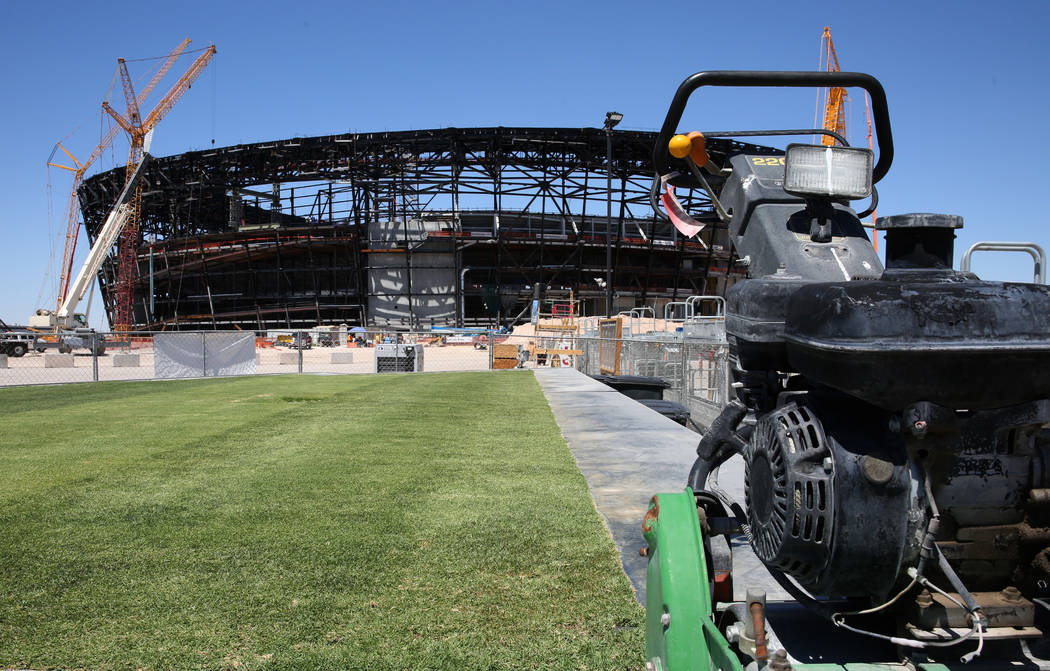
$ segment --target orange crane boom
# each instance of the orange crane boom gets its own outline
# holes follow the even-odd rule
[[[129,155],[126,170],[127,180],[131,179],[141,158],[146,137],[173,107],[199,76],[216,52],[214,45],[210,45],[191,65],[143,121],[124,59],[118,59],[123,89],[128,105],[127,115],[120,115],[107,102],[103,102],[102,107],[130,137]],[[137,255],[139,223],[141,211],[141,185],[129,202],[130,212],[129,218],[121,234],[118,245],[117,294],[113,309],[113,323],[116,330],[129,330],[134,321],[133,303],[134,299],[134,284],[137,273]]]
[[[132,141],[132,151],[141,150],[143,141],[147,133],[158,124],[196,80],[216,52],[216,48],[212,44],[196,59],[145,119],[141,120],[136,97],[124,59],[118,59],[125,96],[129,104],[127,115],[121,115],[106,102],[101,103],[103,108],[129,135]]]
[[[827,96],[824,115],[823,128],[837,133],[844,138],[846,134],[846,126],[845,103],[848,98],[845,87],[832,87],[827,90]],[[825,26],[821,41],[821,69],[831,72],[841,72],[829,27]],[[821,135],[821,141],[823,145],[832,145],[836,143],[835,139],[826,135]]]
[[[833,131],[846,138],[846,121],[845,104],[848,99],[845,87],[830,87],[826,93],[826,101],[823,124],[823,129]],[[841,72],[840,67],[829,27],[825,26],[821,41],[821,60],[819,68],[830,72]],[[873,143],[870,106],[866,95],[865,99],[867,126],[867,136],[869,148],[873,150]],[[826,135],[821,135],[821,144],[827,146],[836,144],[836,139]],[[875,250],[878,251],[878,236],[877,231],[873,231],[872,239]],[[875,213],[873,209],[872,214],[872,225],[875,220]]]
[[[82,165],[60,142],[57,146],[75,163],[76,168],[48,162],[48,165],[72,171],[74,175],[68,205],[63,256],[60,268],[60,275],[56,308],[62,305],[67,296],[79,231],[78,215],[79,209],[78,190],[88,169],[100,158],[106,149],[110,147],[119,130],[117,126],[112,126]],[[136,106],[141,105],[158,84],[170,70],[176,61],[190,43],[190,39],[186,38],[167,56],[164,62],[135,100]]]

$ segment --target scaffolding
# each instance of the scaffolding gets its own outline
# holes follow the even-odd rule
[[[549,298],[541,302],[535,326],[536,342],[535,356],[538,364],[545,364],[555,367],[575,367],[575,357],[584,353],[577,347],[578,326],[577,317],[581,316],[580,301],[576,300],[571,289],[567,298]]]

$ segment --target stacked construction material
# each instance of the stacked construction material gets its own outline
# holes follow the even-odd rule
[[[518,356],[519,352],[519,346],[515,344],[502,344],[492,344],[493,355],[492,364],[492,369],[513,369],[517,367],[519,362]]]

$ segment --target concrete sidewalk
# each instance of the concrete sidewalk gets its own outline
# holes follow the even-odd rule
[[[621,554],[623,567],[634,587],[639,600],[644,606],[646,561],[638,552],[646,544],[641,534],[641,523],[653,494],[682,491],[695,457],[699,435],[603,384],[571,368],[536,368],[534,373],[544,392],[558,424],[588,484],[597,507],[604,518]],[[789,598],[772,579],[742,538],[734,542],[734,585],[737,598],[743,599],[747,585],[763,587],[771,600]],[[721,468],[720,485],[743,506],[743,465],[740,457],[735,457]]]

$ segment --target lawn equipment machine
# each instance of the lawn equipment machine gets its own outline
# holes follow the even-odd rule
[[[899,214],[875,221],[885,233],[885,268],[860,222],[877,204],[875,185],[891,168],[893,143],[884,89],[872,75],[841,72],[699,72],[686,79],[675,94],[655,146],[653,204],[661,196],[674,218],[725,230],[747,277],[728,289],[726,321],[734,397],[702,437],[685,492],[654,495],[642,527],[648,546],[647,601],[647,669],[851,669],[1050,668],[1050,604],[1050,413],[1050,287],[1038,284],[991,282],[953,269],[953,242],[962,217],[946,214]],[[702,87],[860,87],[870,95],[879,152],[851,147],[832,131],[795,129],[677,134],[690,95]],[[732,571],[732,548],[751,550],[789,600],[767,603],[764,584],[744,584]],[[834,137],[830,145],[789,144],[783,150],[744,143],[742,137],[819,135]],[[743,502],[733,499],[712,476],[729,462],[741,463]],[[674,186],[704,196],[692,214],[674,198]],[[850,202],[869,203],[859,214]]]

